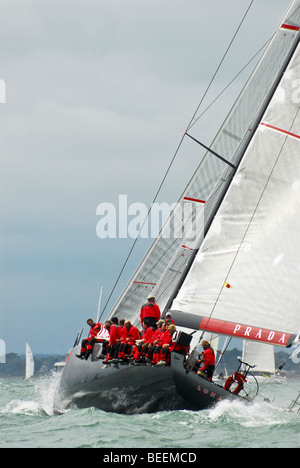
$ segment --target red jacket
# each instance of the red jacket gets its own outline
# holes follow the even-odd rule
[[[159,328],[157,328],[153,334],[151,340],[152,345],[156,340],[159,340],[162,333],[163,333],[161,329]]]
[[[214,350],[210,347],[208,347],[204,352],[202,356],[202,360],[204,365],[201,369],[202,370],[208,367],[209,366],[215,365],[215,355]]]
[[[151,343],[152,339],[152,337],[154,333],[151,327],[149,326],[144,332],[143,336],[142,337],[143,341],[144,339],[144,344],[147,343]]]
[[[143,322],[144,318],[148,317],[152,317],[155,318],[156,322],[160,319],[161,315],[161,313],[159,307],[156,303],[151,301],[147,301],[147,303],[142,306],[141,309],[140,314],[141,324],[143,324]]]
[[[139,339],[140,335],[139,330],[135,327],[132,324],[129,330],[124,326],[122,330],[122,343],[127,343],[131,346],[135,344],[135,341]]]
[[[90,329],[88,337],[88,339],[92,339],[92,338],[96,337],[96,336],[100,330],[101,328],[101,324],[99,323],[94,323],[94,324]]]
[[[168,330],[166,330],[162,332],[158,340],[157,346],[161,346],[165,344],[166,344],[170,345],[172,341],[172,336]]]
[[[115,324],[112,324],[110,327],[109,331],[110,337],[110,345],[113,346],[122,338],[122,330],[120,326]]]

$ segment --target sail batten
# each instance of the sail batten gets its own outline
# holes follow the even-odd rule
[[[262,121],[261,125],[266,127],[270,129],[284,134],[297,139],[300,139],[300,135],[297,135],[290,132],[284,129],[273,126],[263,122]]]
[[[300,27],[299,26],[295,26],[290,24],[282,24],[281,28],[284,29],[286,29],[292,31],[299,31]]]

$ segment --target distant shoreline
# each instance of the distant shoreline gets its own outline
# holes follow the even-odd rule
[[[0,378],[9,378],[14,377],[19,378],[23,378],[25,374],[25,355],[20,355],[16,353],[8,353],[6,356],[6,364],[0,364]],[[35,377],[42,376],[50,372],[54,369],[54,364],[57,362],[65,361],[67,357],[67,354],[56,354],[52,355],[44,354],[37,354],[34,356],[35,368]],[[283,372],[288,379],[300,379],[300,365],[295,363],[290,360],[286,362],[290,354],[284,350],[280,350],[275,353],[276,366],[277,368],[285,362],[286,363],[283,369]],[[241,351],[235,348],[231,350],[228,350],[221,365],[218,370],[220,373],[225,367],[229,375],[237,369],[238,364],[237,357],[241,355]]]

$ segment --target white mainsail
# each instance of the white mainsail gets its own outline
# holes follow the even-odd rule
[[[25,379],[27,379],[31,378],[34,374],[34,361],[33,354],[30,348],[28,343],[26,343],[26,349],[25,358],[26,362]]]
[[[289,346],[300,330],[299,299],[300,265],[300,206],[299,202],[300,184],[300,51],[299,43],[300,29],[300,1],[294,1],[285,21],[272,41],[290,41],[292,56],[281,80],[258,126],[239,167],[215,217],[208,233],[180,290],[171,307],[176,322],[187,313],[191,324],[197,322],[200,329],[283,346]]]

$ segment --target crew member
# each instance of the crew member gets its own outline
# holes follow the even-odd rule
[[[166,317],[165,321],[167,326],[171,324],[175,325],[175,324],[174,320],[173,320],[170,312],[169,311],[166,315]]]
[[[90,355],[92,352],[94,345],[97,341],[96,337],[100,330],[103,325],[99,323],[95,323],[90,317],[87,321],[87,323],[90,327],[88,338],[82,340],[81,347],[81,351],[80,355],[76,355],[78,358],[87,360]]]
[[[154,341],[159,338],[162,332],[161,328],[157,328],[159,327],[155,324],[153,324],[149,327],[152,331],[152,335],[151,335],[149,330],[149,337],[145,342],[142,347],[142,354],[140,357],[140,363],[149,363],[149,357],[148,353],[153,346]]]
[[[114,316],[111,320],[106,322],[105,325],[109,332],[110,338],[110,339],[107,351],[106,362],[112,361],[112,360],[115,356],[115,354],[117,358],[117,351],[118,351],[117,347],[122,337],[122,330],[118,323],[118,319]]]
[[[156,347],[161,345],[161,341],[163,340],[163,335],[167,330],[165,322],[163,320],[159,320],[157,326],[158,324],[158,327],[155,331],[151,339],[146,356],[146,362],[149,364],[156,364],[153,360],[153,354],[156,349]]]
[[[120,342],[119,341],[118,352],[118,360],[124,361],[126,360],[128,355],[130,354],[132,346],[134,346],[136,342],[140,337],[140,334],[138,329],[132,325],[130,321],[126,321],[123,328],[122,329],[122,338]]]
[[[172,335],[176,332],[176,328],[174,324],[172,324],[167,326],[165,331],[161,335],[158,341],[158,343],[153,352],[152,363],[154,365],[162,366],[168,364],[170,356],[170,352],[175,348],[173,346],[171,350],[172,340]]]
[[[204,340],[201,344],[204,351],[203,352],[199,354],[199,358],[198,362],[200,366],[203,365],[201,366],[197,374],[205,378],[211,382],[215,368],[215,354],[213,349],[208,341]]]
[[[142,326],[144,322],[149,326],[154,323],[158,322],[161,316],[160,308],[159,307],[156,303],[155,301],[155,297],[151,294],[148,298],[147,302],[141,307],[140,316]]]
[[[142,358],[143,352],[144,351],[143,347],[150,343],[154,332],[153,328],[147,324],[147,319],[143,324],[143,328],[142,337],[139,341],[134,347],[132,354],[134,360],[133,364],[139,364],[144,363],[144,359]]]

